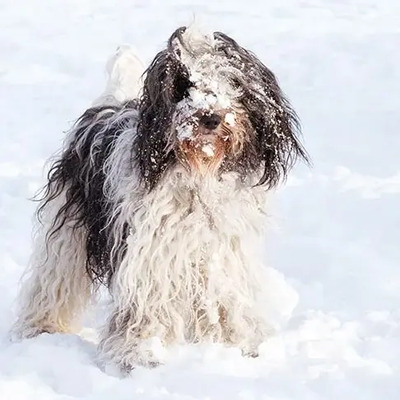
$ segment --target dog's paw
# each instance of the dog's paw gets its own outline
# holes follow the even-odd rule
[[[14,326],[9,334],[10,340],[14,342],[17,342],[25,339],[29,339],[34,338],[40,335],[45,333],[49,334],[60,333],[64,333],[65,331],[60,329],[57,327],[47,324],[41,325],[20,325]]]
[[[250,349],[252,350],[246,349],[242,349],[242,356],[244,357],[251,358],[255,358],[259,357],[259,353],[258,349]]]
[[[166,351],[160,339],[156,337],[154,338],[132,342],[128,344],[126,349],[121,348],[121,346],[116,347],[117,352],[115,353],[108,352],[105,356],[106,358],[106,363],[102,365],[106,373],[117,376],[128,376],[135,368],[142,367],[152,369],[164,364]]]
[[[160,360],[150,359],[146,360],[142,357],[135,360],[129,361],[125,361],[118,363],[111,362],[100,364],[99,367],[105,372],[109,375],[119,377],[127,377],[131,375],[135,369],[140,368],[154,369],[164,364]]]

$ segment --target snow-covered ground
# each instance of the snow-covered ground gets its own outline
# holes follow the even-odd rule
[[[400,133],[400,55],[400,3],[396,0],[252,0],[185,1],[127,0],[0,0],[0,399],[5,400],[206,399],[277,400],[374,399],[397,400],[400,396]],[[31,218],[35,205],[28,200],[42,183],[44,160],[60,146],[63,133],[105,86],[104,62],[119,43],[133,43],[146,62],[150,61],[176,27],[190,23],[194,18],[209,28],[224,31],[255,52],[276,74],[301,117],[305,143],[314,163],[314,168],[297,167],[285,187],[278,192],[271,210],[274,216],[265,250],[266,263],[284,275],[298,293],[298,305],[281,331],[262,346],[261,356],[256,359],[243,359],[237,350],[214,346],[187,346],[171,349],[168,364],[154,370],[136,369],[130,378],[122,379],[99,370],[95,360],[95,321],[101,320],[101,309],[97,311],[98,318],[90,318],[82,335],[45,335],[15,344],[8,340],[18,282],[30,252]]]

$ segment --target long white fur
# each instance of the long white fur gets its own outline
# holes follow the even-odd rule
[[[138,364],[149,365],[158,361],[147,343],[153,338],[159,338],[163,344],[182,342],[220,341],[239,346],[245,353],[255,352],[258,345],[266,336],[268,328],[263,319],[258,297],[262,293],[261,260],[258,250],[266,217],[265,207],[266,197],[265,189],[253,187],[251,180],[244,182],[234,173],[227,173],[219,179],[211,176],[200,180],[178,163],[164,175],[161,184],[148,194],[143,194],[129,162],[131,144],[135,133],[135,115],[131,114],[132,125],[118,137],[113,153],[104,166],[107,178],[105,192],[115,206],[109,217],[115,242],[121,239],[124,225],[128,223],[130,229],[125,256],[121,258],[111,285],[114,307],[107,326],[103,331],[100,347],[105,358],[123,367]],[[52,236],[51,223],[65,199],[63,194],[48,205],[45,211],[45,220],[36,241],[28,279],[22,290],[23,297],[16,329],[22,337],[33,336],[41,332],[63,332],[72,330],[74,321],[90,298],[92,290],[85,269],[85,233],[82,227],[73,236],[68,221]],[[116,85],[110,85],[101,99],[106,104],[120,101],[119,94],[124,92]],[[121,70],[114,68],[110,78],[114,82],[124,82],[113,78],[113,74],[121,74]],[[110,119],[111,123],[122,116],[115,112]]]
[[[86,256],[85,245],[85,232],[83,228],[79,228],[73,231],[70,223],[66,222],[58,231],[54,232],[53,222],[58,211],[63,205],[65,201],[65,190],[58,197],[49,203],[43,211],[41,224],[36,227],[34,243],[34,248],[20,293],[19,300],[19,310],[18,319],[14,327],[14,333],[19,337],[32,337],[44,332],[50,333],[75,331],[79,325],[79,320],[91,297],[93,290],[85,269]]]
[[[226,174],[221,181],[211,177],[200,185],[181,167],[177,165],[163,180],[162,184],[136,204],[136,213],[131,213],[134,202],[128,193],[122,204],[121,221],[128,222],[131,232],[128,238],[128,250],[115,276],[112,287],[115,308],[110,325],[105,331],[101,345],[102,351],[106,356],[121,365],[131,365],[138,362],[147,364],[154,357],[149,349],[143,349],[143,340],[158,337],[165,344],[173,342],[197,342],[206,340],[224,342],[240,346],[246,352],[254,352],[268,331],[257,308],[257,295],[262,291],[261,280],[258,274],[261,270],[257,250],[265,217],[265,194],[262,189],[255,189],[241,183],[234,174]]]

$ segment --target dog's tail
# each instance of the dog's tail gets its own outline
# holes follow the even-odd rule
[[[93,102],[93,106],[116,105],[138,98],[143,85],[143,76],[145,69],[143,64],[136,52],[130,45],[122,45],[117,48],[115,54],[107,61],[106,68],[109,78],[106,87],[103,93]]]

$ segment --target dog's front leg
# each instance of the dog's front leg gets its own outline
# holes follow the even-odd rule
[[[134,306],[123,309],[115,309],[112,314],[104,331],[100,346],[100,350],[106,362],[110,362],[118,367],[124,373],[128,373],[137,366],[152,367],[158,366],[162,361],[159,354],[162,354],[164,342],[162,332],[151,332],[150,329],[152,325],[148,319],[144,316],[140,321]]]
[[[240,348],[243,356],[254,357],[258,357],[258,348],[261,343],[269,337],[272,331],[270,327],[260,317],[255,315],[249,309],[243,314],[238,313],[239,308],[237,306],[232,309],[228,309],[221,306],[219,310],[221,329],[222,327],[222,341],[231,346],[234,346]]]
[[[154,251],[147,236],[140,230],[139,238],[132,233],[127,239],[127,250],[115,274],[110,288],[114,304],[114,308],[109,318],[106,328],[103,332],[100,348],[103,357],[117,366],[123,371],[128,371],[136,366],[154,367],[162,362],[163,348],[170,335],[168,320],[169,316],[167,303],[161,295],[162,289],[165,282],[160,273],[160,260],[156,257],[152,259]],[[147,224],[140,222],[141,228]],[[152,232],[151,228],[146,231]]]

